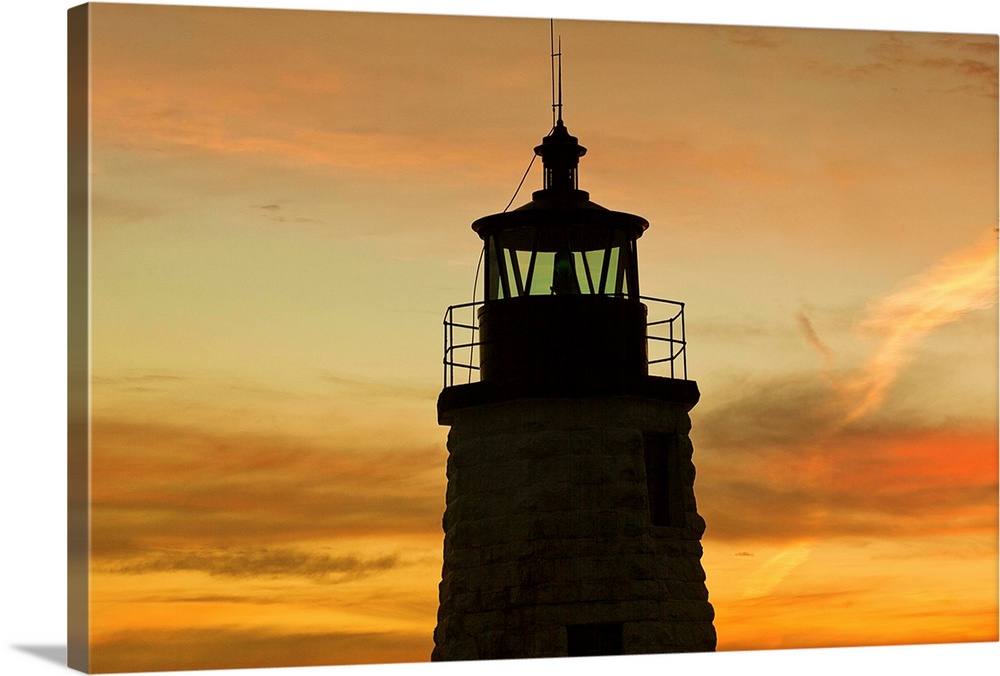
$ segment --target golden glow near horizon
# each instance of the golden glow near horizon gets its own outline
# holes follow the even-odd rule
[[[436,425],[435,400],[441,386],[441,318],[447,305],[471,301],[480,243],[468,226],[476,217],[503,210],[549,123],[548,21],[530,20],[92,4],[92,126],[93,548],[90,622],[94,670],[135,670],[429,660],[440,576],[447,430]],[[581,163],[581,187],[608,208],[642,214],[652,225],[639,241],[641,291],[687,303],[688,368],[703,397],[692,413],[699,508],[708,523],[704,560],[721,650],[997,640],[997,41],[995,36],[746,28],[562,21],[566,126],[590,150]],[[514,204],[541,186],[536,166]]]

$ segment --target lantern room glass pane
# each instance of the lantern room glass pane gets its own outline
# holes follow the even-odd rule
[[[526,295],[599,294],[634,298],[638,294],[631,281],[636,278],[633,242],[626,232],[605,227],[565,226],[511,228],[487,237],[486,288],[488,301]]]
[[[602,286],[600,292],[612,295],[615,293],[615,282],[617,277],[619,256],[620,252],[620,248],[614,248],[610,250],[610,254],[607,258],[607,264],[606,277]]]
[[[531,295],[548,295],[552,292],[550,288],[551,284],[553,265],[553,253],[543,252],[536,255],[532,272],[531,288],[528,292]]]

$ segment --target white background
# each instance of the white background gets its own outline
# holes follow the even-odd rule
[[[15,0],[5,3],[0,44],[2,49],[4,142],[0,149],[4,204],[0,252],[3,310],[0,326],[2,457],[3,536],[0,542],[3,564],[0,586],[0,674],[26,675],[64,673],[66,634],[66,269],[66,102],[66,10],[75,3],[50,0]],[[991,0],[952,0],[937,3],[867,0],[841,0],[821,3],[762,0],[655,4],[650,0],[617,0],[605,3],[508,0],[448,1],[443,0],[297,1],[292,0],[189,2],[162,1],[158,4],[186,4],[627,20],[727,24],[997,33],[1000,11]],[[511,669],[533,673],[660,673],[674,670],[715,674],[750,673],[917,673],[994,673],[1000,663],[1000,643],[896,648],[816,650],[483,663],[473,665],[476,674],[505,674]],[[371,676],[467,673],[469,664],[404,665],[220,671],[225,674]]]

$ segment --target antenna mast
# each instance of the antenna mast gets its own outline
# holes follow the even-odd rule
[[[562,121],[562,94],[561,71],[561,36],[559,36],[557,52],[554,30],[554,20],[550,18],[550,49],[552,85],[552,104],[553,126]]]

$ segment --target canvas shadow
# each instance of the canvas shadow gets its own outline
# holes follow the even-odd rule
[[[44,660],[58,664],[65,667],[67,663],[67,645],[13,645],[12,647],[23,652],[33,655]]]

